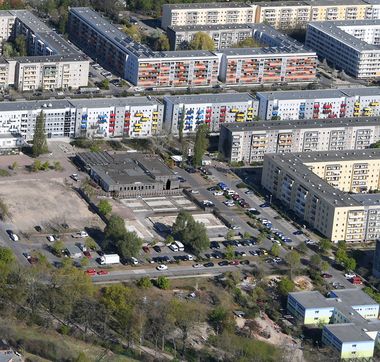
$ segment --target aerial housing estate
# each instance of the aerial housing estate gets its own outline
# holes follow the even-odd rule
[[[372,360],[374,353],[375,345],[379,343],[380,321],[378,320],[379,310],[379,304],[377,303],[365,293],[359,289],[342,289],[332,291],[325,297],[317,291],[298,292],[288,293],[287,310],[303,325],[316,325],[323,324],[322,337],[323,344],[332,347],[341,359],[355,360]]]
[[[75,89],[88,84],[89,62],[88,58],[82,53],[77,50],[62,37],[53,31],[30,12],[25,10],[12,10],[8,11],[0,11],[0,43],[10,40],[15,40],[16,37],[21,35],[25,37],[28,55],[9,58],[0,57],[0,88],[6,88],[10,85],[14,85],[19,91],[29,91],[39,89],[44,89],[71,88]]]
[[[118,75],[126,79],[135,85],[148,88],[159,87],[203,87],[215,85],[218,80],[230,85],[259,84],[271,84],[275,82],[286,82],[290,83],[311,82],[315,81],[316,53],[303,47],[303,45],[267,26],[257,25],[253,33],[255,37],[265,44],[270,40],[270,46],[261,48],[225,49],[212,52],[201,50],[153,51],[145,45],[136,42],[118,29],[94,11],[88,8],[71,8],[69,15],[69,31],[70,39],[80,47]],[[267,33],[266,38],[261,34]]]
[[[359,242],[374,241],[380,237],[380,199],[376,193],[380,188],[380,149],[361,149],[359,150],[329,151],[273,154],[269,153],[265,155],[261,182],[263,187],[286,208],[293,211],[310,227],[316,230],[334,242],[342,241],[351,242]]]

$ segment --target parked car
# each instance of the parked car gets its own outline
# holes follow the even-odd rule
[[[214,191],[213,194],[215,196],[222,196],[223,195],[223,191]]]
[[[351,279],[351,283],[355,285],[359,285],[363,284],[363,282],[361,278],[357,276],[356,276]]]
[[[79,177],[78,174],[74,173],[70,175],[71,176],[69,177],[75,181],[79,181]]]
[[[216,241],[211,241],[210,244],[210,248],[213,249],[220,249],[220,244]]]
[[[100,270],[96,272],[98,273],[96,274],[101,275],[107,275],[109,272],[106,270]]]
[[[321,276],[326,279],[332,278],[333,276],[331,274],[327,273],[323,273]]]
[[[36,224],[35,229],[37,232],[41,232],[42,231],[42,227],[38,225],[37,226]]]
[[[95,276],[97,273],[95,269],[88,269],[84,272],[88,275],[91,276]]]
[[[148,246],[143,246],[142,248],[145,253],[148,253],[150,251]]]
[[[161,253],[161,249],[158,245],[154,245],[156,246],[153,246],[153,248],[157,253]]]
[[[346,273],[345,276],[346,279],[351,279],[357,276],[356,275],[356,274],[352,272],[348,272],[350,273]]]
[[[92,257],[90,252],[88,251],[84,251],[83,254],[89,259],[93,258]]]
[[[11,239],[11,240],[15,241],[19,241],[19,238],[17,234],[16,234],[11,230],[7,230],[7,232],[9,236]]]
[[[207,267],[214,267],[214,263],[210,262],[206,263],[202,266]]]
[[[160,271],[163,271],[168,269],[168,267],[166,265],[162,264],[160,265],[158,265],[156,269]]]
[[[202,266],[202,264],[196,263],[197,264],[193,264],[192,267],[195,268],[201,268]]]
[[[54,236],[53,235],[49,235],[48,234],[47,239],[49,242],[54,242],[55,240]]]
[[[222,261],[217,264],[220,266],[228,266],[229,264],[229,262],[225,260]]]
[[[239,265],[239,261],[238,260],[234,260],[230,262],[230,265],[236,265],[234,266]]]
[[[255,193],[254,192],[250,190],[249,190],[245,191],[246,196],[247,195],[251,195]]]

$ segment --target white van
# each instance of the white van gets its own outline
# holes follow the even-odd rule
[[[173,243],[168,245],[169,249],[170,249],[174,252],[177,252],[179,249],[176,243]]]
[[[229,196],[231,196],[235,194],[236,192],[234,190],[230,189],[228,190],[226,190],[225,193]]]
[[[184,251],[184,244],[179,241],[176,241],[174,242],[178,248],[179,251]]]
[[[137,265],[139,263],[137,258],[133,257],[131,257],[131,262],[133,265]]]

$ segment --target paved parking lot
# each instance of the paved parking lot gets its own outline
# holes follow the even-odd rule
[[[181,209],[190,210],[195,210],[196,206],[188,199],[182,195],[175,196],[159,197],[139,198],[135,198],[125,199],[120,200],[121,203],[135,212],[146,212],[151,211],[156,213],[163,212],[173,212],[177,211]]]

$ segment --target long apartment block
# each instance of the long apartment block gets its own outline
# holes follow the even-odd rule
[[[352,20],[380,19],[380,3],[376,0],[322,0],[317,2],[312,1],[294,1],[282,2],[278,1],[268,2],[257,2],[252,4],[228,2],[220,3],[165,4],[162,8],[162,28],[166,29],[171,26],[182,26],[195,25],[264,23],[271,25],[278,29],[284,29],[305,27],[308,22],[315,21]]]
[[[13,40],[20,35],[24,36],[26,41],[28,56],[9,58],[0,57],[0,88],[5,88],[11,85],[22,91],[30,91],[38,89],[61,89],[71,88],[76,89],[80,87],[88,85],[89,62],[87,57],[78,51],[62,37],[57,34],[36,17],[28,11],[24,10],[0,11],[0,39],[1,43],[6,41]]]
[[[270,47],[248,49],[228,49],[211,52],[202,50],[152,51],[149,47],[135,42],[94,11],[88,8],[71,8],[69,16],[69,29],[70,39],[86,52],[117,74],[135,85],[148,88],[155,87],[204,87],[215,85],[219,79],[227,84],[243,85],[248,84],[271,84],[275,82],[310,82],[315,81],[316,53],[306,49],[299,43],[267,26],[261,25],[254,25],[253,34],[255,38],[261,37],[263,42],[270,41]]]
[[[167,27],[167,34],[170,44],[171,50],[184,49],[188,48],[190,43],[192,42],[196,34],[200,32],[206,33],[210,36],[214,43],[215,50],[234,47],[240,42],[248,38],[252,38],[252,27],[248,24],[210,24],[206,25],[198,25],[176,26]]]
[[[273,197],[277,199],[288,209],[293,211],[311,228],[316,230],[334,242],[342,240],[349,242],[361,242],[374,241],[380,237],[380,200],[376,193],[380,187],[380,149],[361,149],[359,150],[329,151],[320,151],[316,152],[265,154],[262,175],[262,185]]]
[[[357,117],[364,116],[380,116],[380,89],[376,87],[366,87],[361,88],[336,89],[314,90],[290,91],[257,92],[256,97],[260,103],[258,115],[261,120],[292,120],[313,119]]]
[[[379,344],[380,321],[378,320],[379,310],[379,304],[360,289],[351,288],[335,290],[328,293],[327,297],[316,291],[297,292],[289,293],[287,303],[287,310],[292,315],[303,325],[308,325],[315,326],[321,324],[323,325],[322,336],[322,341],[325,346],[329,346],[336,353],[338,358],[345,360],[371,360],[374,354],[375,346]]]
[[[167,29],[168,26],[199,25],[222,24],[239,24],[254,23],[256,15],[256,5],[245,4],[244,2],[229,2],[228,4],[224,3],[203,3],[181,4],[164,4],[162,8],[162,18],[161,25],[163,29]]]
[[[325,151],[335,151],[355,149],[363,149],[380,140],[380,123],[378,117],[349,118],[341,120],[322,119],[318,120],[272,121],[264,121],[249,123],[241,123],[225,124],[221,126],[219,144],[219,150],[228,161],[244,161],[245,163],[262,162],[266,153],[279,153]]]
[[[209,94],[191,95],[165,96],[163,100],[165,108],[164,125],[165,129],[169,132],[176,135],[179,133],[181,127],[184,135],[195,132],[198,126],[202,124],[208,124],[211,133],[219,132],[221,124],[236,122],[246,122],[253,121],[257,115],[258,103],[252,96],[247,93],[231,93],[229,94]]]
[[[313,22],[308,24],[306,36],[306,45],[315,50],[317,54],[321,59],[325,59],[339,69],[343,70],[348,74],[360,79],[380,79],[380,20],[357,20],[355,21]]]
[[[299,42],[279,32],[272,27],[264,24],[256,24],[252,26],[252,37],[260,43],[268,45],[268,47],[258,48],[233,48],[220,50],[221,58],[219,78],[223,83],[234,85],[255,84],[269,84],[281,82],[292,83],[313,82],[316,78],[316,67],[317,57],[315,52],[306,48]]]
[[[147,137],[161,133],[164,109],[162,104],[157,99],[150,97],[129,97],[124,98],[75,99],[35,101],[11,102],[1,102],[0,107],[0,134],[20,134],[27,141],[32,139],[34,133],[36,118],[42,111],[45,116],[45,130],[48,138],[58,138],[65,137],[69,138],[80,137],[106,138],[119,137]]]

